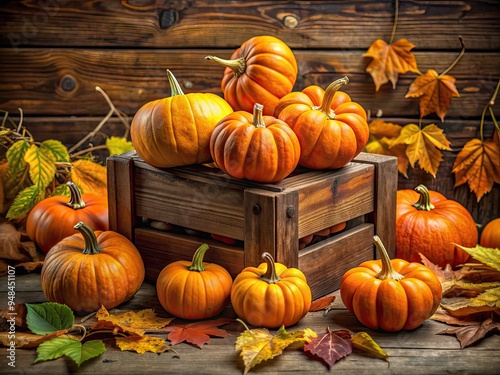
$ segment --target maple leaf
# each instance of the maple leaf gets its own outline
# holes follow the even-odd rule
[[[217,328],[232,321],[232,319],[219,318],[221,319],[203,321],[191,323],[184,325],[173,325],[165,328],[162,330],[169,332],[168,339],[172,345],[175,345],[185,341],[201,348],[210,342],[210,336],[215,337],[228,337],[231,335],[227,331]]]
[[[147,352],[160,353],[164,352],[170,349],[166,344],[166,340],[158,337],[146,336],[141,337],[125,337],[127,338],[117,337],[115,340],[118,347],[123,351],[134,351],[140,354],[143,354]]]
[[[443,158],[440,150],[451,150],[449,142],[441,129],[434,124],[430,124],[421,129],[417,124],[408,124],[403,127],[398,138],[393,141],[393,145],[403,144],[407,144],[406,153],[410,164],[413,169],[418,161],[420,167],[434,177],[436,177],[438,167]]]
[[[436,113],[443,122],[447,112],[451,104],[451,97],[461,97],[455,85],[456,79],[450,75],[439,75],[435,70],[430,69],[423,75],[417,77],[410,85],[405,98],[419,98],[420,118],[422,118],[431,113]]]
[[[245,366],[244,375],[246,375],[253,367],[262,362],[273,358],[282,354],[283,350],[294,343],[305,343],[310,342],[312,338],[316,337],[316,333],[310,329],[294,331],[295,332],[288,333],[283,325],[277,332],[275,336],[271,335],[268,329],[263,328],[247,329],[236,339],[235,350],[239,350]]]
[[[84,193],[95,193],[102,196],[107,196],[107,180],[106,167],[103,166],[88,160],[81,159],[72,163],[71,175],[71,179]]]
[[[348,355],[352,352],[352,343],[350,338],[346,339],[336,334],[334,330],[333,333],[328,326],[326,333],[321,334],[304,345],[304,351],[310,353],[324,361],[330,369],[336,361]]]
[[[471,191],[475,193],[478,201],[487,193],[491,191],[495,182],[500,184],[500,150],[499,143],[492,140],[482,141],[478,139],[472,139],[466,143],[462,149],[458,154],[453,165],[452,173],[455,173],[455,187],[459,186],[467,182]]]
[[[409,71],[420,74],[416,61],[415,56],[410,52],[415,46],[406,39],[403,38],[389,45],[383,40],[379,39],[373,42],[366,53],[362,55],[373,59],[366,68],[366,72],[370,74],[376,86],[376,92],[383,85],[391,81],[394,90],[398,80],[399,74],[403,74]]]
[[[478,341],[486,336],[490,332],[500,332],[500,322],[497,322],[490,318],[491,319],[487,319],[480,323],[475,322],[471,324],[460,327],[450,328],[438,333],[439,334],[444,334],[455,335],[459,341],[462,349]]]

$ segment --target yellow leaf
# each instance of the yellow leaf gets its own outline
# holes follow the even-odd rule
[[[145,331],[159,329],[165,326],[171,322],[173,318],[168,318],[168,319],[157,317],[152,309],[141,310],[137,312],[129,311],[115,315],[109,313],[103,305],[96,313],[96,318],[100,321],[105,321],[110,322],[116,326],[121,328],[124,332],[135,334],[139,336],[144,336]]]
[[[395,89],[399,74],[403,74],[409,71],[420,74],[414,55],[410,52],[415,46],[406,39],[401,39],[389,45],[384,41],[380,39],[374,41],[368,50],[363,56],[372,58],[373,59],[365,70],[371,75],[376,87],[376,92],[383,85],[391,81],[394,90]]]
[[[500,148],[497,142],[490,140],[483,142],[478,139],[469,140],[458,154],[453,165],[452,173],[455,173],[455,187],[459,186],[467,182],[471,191],[475,193],[478,201],[487,193],[491,191],[495,182],[500,183]]]
[[[489,289],[474,298],[471,298],[471,306],[487,306],[491,307],[500,308],[500,287]]]
[[[369,126],[370,136],[375,137],[373,138],[380,139],[385,137],[388,138],[397,138],[401,132],[402,126],[394,123],[389,123],[379,119],[370,121]]]
[[[57,140],[50,139],[42,142],[39,148],[45,152],[49,152],[53,155],[56,162],[69,162],[69,154],[67,148],[63,144],[63,143]]]
[[[6,157],[12,174],[16,174],[23,171],[28,167],[24,159],[25,154],[30,147],[29,143],[25,140],[21,139],[12,144],[9,148],[6,153]]]
[[[420,118],[422,118],[431,113],[436,113],[440,118],[444,122],[444,118],[451,104],[451,97],[461,97],[455,85],[456,79],[449,75],[440,76],[435,70],[431,69],[424,74],[418,77],[412,82],[405,97],[406,98],[419,98]]]
[[[107,180],[106,167],[90,161],[81,159],[76,161],[72,164],[71,177],[72,182],[76,184],[84,193],[95,193],[103,196],[107,196]]]
[[[450,150],[450,143],[446,138],[442,130],[433,124],[428,125],[422,129],[418,126],[414,124],[409,124],[404,126],[398,138],[393,142],[393,146],[399,144],[407,144],[406,152],[410,165],[414,168],[417,161],[420,167],[435,177],[440,163],[443,159],[440,150]]]
[[[33,184],[43,188],[49,185],[54,179],[56,170],[55,159],[54,155],[49,150],[41,148],[33,144],[29,148],[24,155],[24,160],[29,166],[29,175]]]
[[[110,155],[119,155],[125,152],[129,151],[134,150],[134,148],[133,144],[129,141],[122,137],[110,137],[106,139],[106,146],[108,150]]]
[[[455,244],[456,246],[465,251],[472,257],[477,260],[494,269],[500,272],[500,249],[496,249],[483,247],[477,244],[474,248],[470,248]]]
[[[285,348],[294,343],[300,342],[304,343],[316,334],[313,330],[302,330],[289,333],[285,330],[283,325],[273,337],[267,329],[261,328],[246,330],[238,337],[236,341],[235,350],[241,350],[240,354],[243,359],[245,367],[244,374],[247,374],[250,369],[262,362],[273,358],[281,354]]]
[[[143,354],[147,352],[160,353],[164,352],[170,348],[166,344],[165,340],[158,337],[146,336],[138,338],[136,337],[128,338],[123,338],[117,337],[115,340],[118,347],[123,351],[134,351],[140,354]]]
[[[378,345],[368,333],[364,332],[358,332],[352,336],[351,340],[353,345],[353,347],[366,353],[371,356],[376,358],[383,359],[388,362],[389,362],[387,353]]]

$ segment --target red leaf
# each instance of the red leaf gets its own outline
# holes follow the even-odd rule
[[[201,348],[204,344],[208,344],[210,341],[210,336],[215,337],[226,337],[231,336],[226,331],[216,327],[229,323],[233,320],[222,318],[216,320],[204,321],[191,323],[184,325],[174,325],[163,328],[165,331],[169,332],[168,339],[171,343],[172,346],[185,341]]]
[[[310,342],[304,345],[304,351],[310,353],[324,361],[330,367],[338,360],[348,355],[352,352],[352,343],[350,339],[344,339],[345,335],[345,330],[340,330],[339,332],[343,337],[340,336],[335,333],[336,331],[331,332],[328,326],[327,328],[327,332],[318,336]]]

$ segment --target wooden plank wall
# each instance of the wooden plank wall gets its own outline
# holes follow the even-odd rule
[[[389,40],[394,18],[395,1],[354,0],[350,1],[197,1],[137,0],[105,1],[34,0],[30,1],[5,1],[0,4],[0,109],[9,111],[14,118],[18,118],[18,107],[23,109],[24,123],[37,139],[57,138],[71,146],[96,126],[109,110],[107,103],[94,87],[99,86],[107,93],[115,105],[131,117],[143,103],[170,95],[165,69],[171,69],[186,92],[211,92],[220,94],[221,67],[203,59],[208,54],[226,58],[244,41],[253,36],[267,34],[281,38],[293,49],[299,62],[298,90],[310,84],[326,85],[341,76],[348,75],[351,83],[343,89],[375,116],[401,124],[419,123],[418,101],[404,98],[409,85],[416,76],[412,73],[401,76],[396,89],[386,84],[377,93],[371,77],[364,71],[369,61],[362,56],[375,39]],[[396,39],[406,38],[416,46],[413,51],[422,72],[432,69],[442,73],[460,52],[459,35],[465,40],[466,54],[450,74],[456,77],[461,98],[454,98],[443,124],[435,115],[424,117],[422,124],[435,123],[444,130],[454,149],[445,153],[436,179],[419,169],[410,169],[408,179],[399,175],[399,188],[413,188],[421,182],[465,205],[480,225],[500,215],[500,188],[498,184],[479,203],[466,185],[455,188],[451,168],[457,153],[469,139],[478,137],[481,111],[489,100],[500,77],[500,9],[497,1],[448,1],[400,0]],[[124,129],[116,119],[111,119],[103,130],[108,135],[122,135]],[[487,138],[493,135],[493,123],[487,118],[484,131]],[[103,141],[102,134],[91,140],[95,143]],[[498,103],[493,110],[500,116]]]

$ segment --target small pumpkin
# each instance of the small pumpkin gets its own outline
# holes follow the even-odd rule
[[[206,56],[207,60],[215,62],[225,67],[221,83],[221,87],[224,97],[235,111],[241,110],[251,112],[255,102],[264,103],[264,115],[273,115],[274,110],[280,98],[291,92],[297,79],[298,67],[296,59],[292,51],[285,42],[273,36],[262,35],[253,37],[242,43],[240,47],[234,51],[229,60],[222,59],[215,56]]]
[[[210,151],[213,159],[220,169],[234,178],[243,179],[266,183],[278,182],[293,172],[297,165],[300,157],[300,147],[296,135],[286,123],[271,116],[263,116],[262,105],[257,102],[254,106],[253,114],[245,111],[237,111],[230,114],[220,121],[213,131],[210,142]]]
[[[87,193],[81,194],[77,186],[72,182],[66,182],[70,192],[70,197],[62,196],[55,196],[44,199],[34,206],[27,217],[26,226],[26,232],[29,237],[42,251],[46,253],[61,240],[73,234],[76,234],[74,227],[78,222],[83,221],[93,229],[105,231],[109,229],[108,206],[107,198],[93,193]]]
[[[191,320],[210,318],[220,313],[229,303],[232,281],[232,277],[226,269],[215,263],[203,262],[203,257],[209,248],[208,244],[202,244],[195,252],[191,262],[182,260],[173,262],[164,267],[157,278],[156,287],[158,299],[165,310],[176,317]]]
[[[133,118],[130,130],[132,143],[137,153],[145,162],[156,167],[163,168],[203,163],[211,160],[209,146],[210,136],[217,122],[233,111],[229,104],[221,97],[212,93],[192,93],[184,94],[179,84],[170,70],[166,70],[171,88],[171,96],[166,98],[152,101],[145,104],[137,111]]]
[[[376,260],[365,261],[358,266],[347,271],[341,279],[340,288],[341,299],[348,310],[353,313],[362,324],[372,329],[379,329],[390,332],[415,329],[436,312],[442,297],[442,287],[440,281],[430,269],[420,263],[410,262],[400,259],[390,259],[383,244],[378,236],[374,236],[374,242],[380,254],[380,259]]]
[[[231,293],[231,303],[236,314],[244,321],[254,326],[269,328],[276,328],[293,325],[300,321],[308,312],[312,301],[312,294],[305,275],[297,268],[288,268],[283,264],[275,262],[271,254],[264,252],[262,256],[265,262],[256,267],[246,267],[236,276]]]
[[[360,104],[352,101],[349,95],[338,90],[350,81],[347,76],[333,82],[324,90],[316,85],[308,86],[300,92],[292,92],[281,98],[273,115],[289,124],[298,137],[301,149],[300,165],[313,169],[337,169],[343,167],[361,152],[367,143],[369,136],[369,131],[366,112]]]
[[[421,261],[420,253],[433,263],[444,268],[447,264],[454,267],[467,261],[469,256],[466,252],[454,245],[457,244],[466,247],[474,247],[478,240],[478,232],[475,222],[468,210],[458,202],[448,199],[438,191],[429,190],[425,185],[420,185],[413,189],[402,189],[397,191],[396,202],[396,256],[411,262],[417,262]]]
[[[79,222],[73,228],[79,232],[64,239],[54,246],[46,255],[41,272],[41,283],[43,292],[49,301],[65,304],[75,311],[80,312],[90,312],[97,311],[102,305],[107,309],[113,308],[131,299],[142,285],[145,275],[145,268],[140,254],[132,242],[117,232],[111,231],[94,231],[85,222]]]
[[[484,247],[491,248],[496,248],[500,249],[500,218],[495,218],[487,223],[484,227],[481,233],[480,241],[480,245]]]

